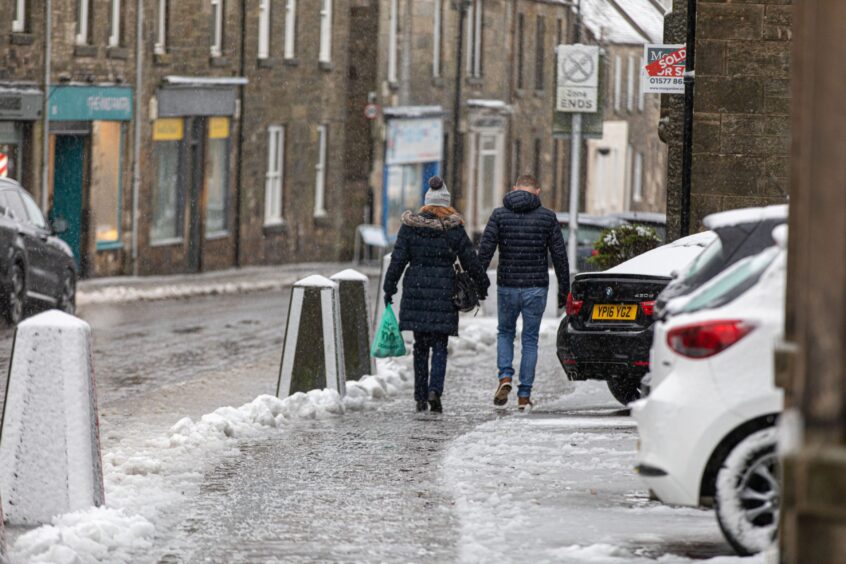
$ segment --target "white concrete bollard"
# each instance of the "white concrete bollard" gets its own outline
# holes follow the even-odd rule
[[[549,287],[546,308],[544,314],[544,318],[559,318],[564,314],[558,309],[557,302],[558,283],[554,270],[549,270]],[[488,293],[488,297],[483,304],[483,315],[493,317],[498,317],[497,292],[497,277],[495,268],[487,271],[487,274],[491,283]]]
[[[284,398],[296,392],[306,392],[310,390],[328,388],[336,390],[341,396],[345,395],[345,364],[340,309],[339,289],[336,283],[322,276],[314,275],[299,281],[293,287],[289,309],[277,388],[277,397]]]
[[[348,269],[333,275],[330,279],[337,283],[339,287],[341,321],[344,353],[346,378],[357,380],[363,376],[375,374],[375,366],[370,353],[370,345],[372,337],[372,329],[370,324],[368,302],[368,286],[370,281],[367,276],[353,269]]]
[[[13,349],[0,437],[0,479],[4,514],[11,525],[32,525],[48,523],[53,516],[105,504],[95,380],[93,370],[90,327],[84,321],[53,309],[24,321],[17,326]]]
[[[384,295],[384,285],[388,267],[391,261],[392,253],[383,256],[383,260],[379,286],[377,293],[373,326],[378,327],[382,317],[385,307],[383,299]],[[398,320],[400,316],[400,308],[402,296],[402,289],[404,274],[400,278],[397,288],[397,292],[393,297],[392,308]]]

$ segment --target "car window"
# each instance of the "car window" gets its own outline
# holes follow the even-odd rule
[[[20,196],[17,192],[8,190],[3,191],[4,200],[7,206],[14,214],[16,219],[20,221],[29,221],[25,206]]]
[[[598,240],[603,228],[589,225],[579,225],[577,236],[577,241],[579,245],[586,246],[584,245],[591,246]],[[569,228],[566,226],[562,226],[562,232],[565,242],[569,237]]]
[[[25,194],[17,194],[22,197],[24,203],[31,223],[40,228],[46,229],[47,225],[43,215],[40,209],[35,202],[29,195],[24,193]]]
[[[681,311],[687,313],[719,307],[734,300],[756,284],[763,273],[779,254],[780,248],[773,246],[756,255],[741,260],[701,289],[685,306]]]
[[[696,280],[700,274],[708,270],[710,265],[723,260],[723,245],[721,240],[718,236],[714,241],[705,248],[694,260],[684,275],[684,282],[692,282]]]

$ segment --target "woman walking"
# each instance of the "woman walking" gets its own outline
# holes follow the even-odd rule
[[[385,303],[391,303],[399,281],[405,271],[400,312],[400,330],[414,331],[414,349],[415,398],[418,411],[425,411],[428,407],[434,412],[442,412],[441,397],[443,393],[447,359],[448,336],[458,336],[458,311],[452,301],[455,276],[454,264],[457,258],[476,283],[481,300],[485,297],[490,283],[464,227],[464,220],[451,205],[450,195],[442,179],[436,176],[430,179],[423,206],[417,214],[407,210],[402,216],[400,228],[387,272],[383,290]]]

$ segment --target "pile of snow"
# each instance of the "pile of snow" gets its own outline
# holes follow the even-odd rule
[[[197,488],[201,479],[204,463],[213,463],[226,454],[236,453],[239,439],[269,436],[273,432],[283,432],[295,421],[339,417],[346,413],[376,408],[378,404],[395,396],[413,383],[404,358],[398,362],[393,360],[378,361],[378,374],[347,382],[347,395],[342,398],[336,391],[326,389],[294,394],[284,399],[263,395],[239,407],[222,407],[196,420],[185,418],[177,422],[164,436],[148,441],[140,448],[115,448],[103,455],[106,506],[54,517],[51,524],[34,529],[18,538],[11,550],[12,562],[107,563],[130,562],[139,549],[151,546],[157,528],[165,527],[169,510]]]
[[[227,295],[254,292],[278,290],[289,287],[296,281],[296,277],[287,276],[274,279],[256,280],[237,282],[225,282],[205,284],[174,284],[149,287],[115,286],[89,291],[79,291],[77,295],[77,305],[83,305],[113,303],[124,303],[138,301],[148,301],[216,295]]]

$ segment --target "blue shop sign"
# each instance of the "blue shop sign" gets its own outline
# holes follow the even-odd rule
[[[130,121],[132,117],[132,89],[123,87],[54,86],[50,88],[49,100],[50,120],[61,121]]]

